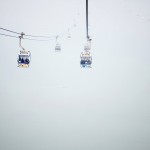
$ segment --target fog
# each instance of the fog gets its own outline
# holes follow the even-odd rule
[[[19,39],[0,35],[0,134],[0,150],[143,150],[149,150],[150,146],[149,142],[150,138],[150,58],[150,0],[89,0],[89,33],[92,39],[91,51],[92,55],[92,68],[80,68],[80,54],[84,49],[84,45],[86,41],[85,10],[85,1],[81,0],[74,1],[72,0],[21,0],[23,1],[15,0],[11,1],[7,0],[0,0],[0,27],[12,30],[18,32],[23,32],[27,34],[51,36],[56,35],[60,35],[59,41],[62,49],[60,53],[55,53],[55,39],[44,42],[28,40],[23,39],[22,46],[31,52],[31,62],[30,67],[26,69],[17,67],[17,58],[20,50],[19,43]],[[68,29],[70,29],[71,39],[67,39]],[[0,30],[0,33],[14,34]]]

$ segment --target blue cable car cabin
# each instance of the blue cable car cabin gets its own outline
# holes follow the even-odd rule
[[[30,63],[31,57],[30,56],[30,52],[28,51],[20,51],[20,54],[18,56],[18,67],[24,68],[28,68]]]
[[[80,63],[81,67],[86,68],[91,68],[92,60],[92,58],[89,53],[87,54],[88,53],[83,54],[82,52],[81,56],[81,60]]]

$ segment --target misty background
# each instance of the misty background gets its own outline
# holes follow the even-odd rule
[[[56,43],[55,39],[44,42],[24,40],[22,42],[23,47],[31,52],[31,63],[29,69],[17,68],[17,58],[20,50],[19,43],[19,39],[10,37],[0,36],[0,150],[149,150],[150,148],[150,80],[150,0],[89,0],[89,33],[92,39],[92,46],[91,50],[93,62],[91,69],[82,69],[80,66],[80,53],[83,51],[86,40],[85,9],[85,0],[4,0],[0,0],[0,27],[27,34],[51,36],[56,35],[60,35],[59,41],[62,49],[60,53],[56,53],[54,49]],[[68,29],[71,35],[71,39],[67,39]],[[0,30],[0,33],[10,33]]]

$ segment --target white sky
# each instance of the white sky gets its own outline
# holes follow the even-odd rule
[[[71,39],[67,39],[64,35],[59,40],[62,46],[62,53],[55,53],[54,49],[55,45],[55,39],[48,42],[42,42],[23,40],[23,46],[32,53],[32,57],[30,69],[22,69],[17,67],[17,57],[20,49],[18,39],[8,37],[0,36],[0,135],[0,150],[142,150],[149,150],[150,146],[149,142],[150,138],[150,70],[150,0],[89,0],[89,32],[92,37],[92,47],[91,51],[93,59],[92,69],[84,69],[80,68],[80,54],[83,50],[85,42],[85,0],[15,0],[11,1],[7,0],[0,0],[0,27],[6,28],[11,30],[28,34],[49,36],[66,33],[69,27],[72,37]],[[73,27],[74,23],[76,23],[77,27]],[[8,33],[0,30],[0,33]]]

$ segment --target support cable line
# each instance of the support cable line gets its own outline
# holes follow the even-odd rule
[[[45,41],[49,41],[54,39],[45,40],[37,39],[27,38],[23,38],[23,39],[36,41],[42,41],[40,42]]]
[[[19,34],[21,33],[17,32],[3,28],[0,27],[0,31],[1,30],[7,31],[13,33],[18,34],[21,35]]]
[[[88,26],[88,0],[86,0],[86,33],[87,39],[89,39]]]
[[[36,39],[23,37],[23,39],[36,41],[48,41],[53,39],[46,40]],[[10,35],[6,34],[0,33],[0,35],[8,37],[17,38],[19,38],[19,36]],[[21,35],[21,34],[20,33],[20,35]]]
[[[25,36],[31,37],[44,38],[50,39],[51,38],[55,38],[57,36],[45,36],[33,35],[29,35],[25,34]]]
[[[6,36],[9,37],[18,38],[20,37],[16,36],[5,34],[0,33],[0,35]]]
[[[24,34],[24,36],[30,37],[43,38],[51,39],[57,37],[55,36],[48,36],[34,35],[28,34]],[[4,28],[1,28],[0,26],[0,30],[2,30],[16,34],[21,35],[21,33],[14,31]],[[24,39],[28,39],[29,38],[24,38]],[[37,40],[35,39],[31,39],[32,40]],[[30,39],[29,39],[29,40],[30,40]]]

